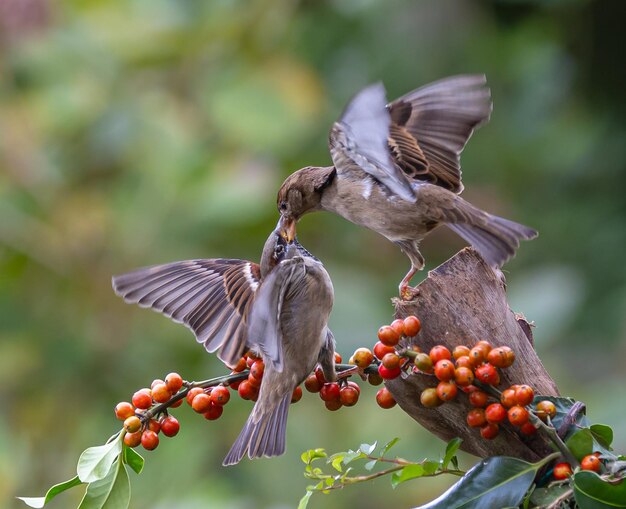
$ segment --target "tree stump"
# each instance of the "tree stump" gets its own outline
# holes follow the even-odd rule
[[[466,248],[432,271],[419,286],[419,296],[413,301],[394,300],[397,319],[415,314],[422,322],[422,331],[411,341],[426,352],[439,343],[451,349],[463,343],[471,348],[478,340],[487,340],[495,346],[510,346],[516,354],[516,360],[511,368],[500,370],[501,382],[498,388],[502,390],[513,384],[527,384],[534,388],[536,395],[560,396],[557,386],[545,369],[533,346],[530,326],[522,315],[517,315],[510,309],[506,300],[505,285],[501,275],[486,264],[479,254],[470,248]],[[501,426],[500,434],[493,440],[483,440],[477,429],[469,427],[466,422],[467,412],[472,408],[465,393],[461,391],[455,399],[435,408],[426,408],[420,404],[420,394],[425,388],[437,386],[433,376],[417,373],[407,377],[386,381],[386,385],[402,409],[425,428],[445,441],[458,437],[464,440],[460,449],[480,457],[503,455],[516,457],[533,462],[551,452],[551,446],[538,434],[531,437],[522,436],[507,425]]]

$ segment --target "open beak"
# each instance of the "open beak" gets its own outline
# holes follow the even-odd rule
[[[282,216],[279,223],[280,225],[280,233],[281,237],[287,241],[288,243],[292,243],[296,236],[296,221],[293,219],[287,219]]]

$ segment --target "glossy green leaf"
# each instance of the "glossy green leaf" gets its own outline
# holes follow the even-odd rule
[[[90,483],[78,509],[127,509],[130,502],[130,483],[127,471],[123,462],[120,457],[113,467],[105,477],[97,481]]]
[[[599,475],[594,472],[588,471],[579,471],[574,476],[574,486],[575,500],[581,509],[626,508],[626,480],[606,482]]]
[[[339,472],[342,472],[342,463],[344,459],[345,455],[344,453],[337,453],[330,457],[332,467]]]
[[[392,487],[396,487],[400,484],[409,480],[425,476],[431,475],[437,471],[440,463],[432,461],[426,461],[420,464],[414,464],[405,466],[402,470],[393,473],[391,481]]]
[[[395,444],[399,442],[400,438],[399,437],[395,437],[395,438],[388,442],[383,448],[380,454],[380,457],[383,457]]]
[[[306,451],[301,454],[301,459],[306,465],[318,459],[324,458],[328,457],[324,449],[319,448],[319,449],[310,450]]]
[[[50,488],[44,497],[16,497],[29,506],[35,508],[42,508],[57,495],[75,486],[82,484],[77,475],[75,477],[67,481],[55,485]]]
[[[420,509],[474,509],[515,507],[520,504],[534,480],[537,470],[547,462],[555,458],[554,454],[535,464],[529,463],[512,457],[492,457],[484,460],[476,465],[459,481],[437,499],[419,508]]]
[[[595,441],[602,447],[606,449],[610,450],[613,439],[613,431],[611,427],[603,424],[594,424],[590,426],[591,432]]]
[[[117,438],[106,444],[101,446],[92,447],[85,450],[81,455],[78,462],[77,471],[78,476],[81,481],[89,483],[102,479],[108,474],[115,459],[122,451],[122,435],[120,434]]]
[[[545,507],[555,502],[572,490],[572,489],[568,484],[554,485],[547,487],[537,488],[531,493],[530,499],[531,507]]]
[[[441,464],[442,469],[446,469],[452,459],[456,454],[463,440],[457,437],[449,441],[446,447],[445,454]]]
[[[143,457],[132,448],[129,447],[124,444],[123,449],[124,458],[124,462],[138,474],[142,472],[144,465],[145,461]]]
[[[569,449],[576,458],[580,461],[585,456],[593,452],[593,438],[591,432],[588,428],[584,428],[577,431],[567,439],[566,444]]]

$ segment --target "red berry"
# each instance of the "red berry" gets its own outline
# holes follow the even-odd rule
[[[395,351],[395,347],[386,345],[379,341],[374,345],[374,349],[373,351],[375,356],[380,360],[388,353],[394,353]]]
[[[488,422],[499,423],[503,421],[507,416],[507,411],[502,404],[498,403],[492,403],[486,407],[485,411],[485,415]]]
[[[160,384],[156,384],[152,390],[152,398],[155,402],[159,403],[163,403],[167,401],[171,398],[171,394],[165,383]]]
[[[452,354],[454,359],[457,360],[461,357],[464,357],[469,356],[470,350],[467,346],[463,345],[457,345],[453,350]]]
[[[324,376],[323,370],[319,367],[317,367],[314,372],[314,373],[317,378],[320,385],[322,385],[326,383],[326,380]]]
[[[154,419],[150,419],[148,423],[146,428],[158,434],[160,431],[160,423]]]
[[[291,402],[292,404],[297,402],[302,398],[303,392],[301,387],[297,386],[294,390],[292,394]]]
[[[140,430],[142,425],[138,416],[132,415],[125,420],[123,426],[127,433],[134,433]]]
[[[547,418],[553,419],[557,413],[557,409],[554,403],[548,400],[544,400],[537,403],[536,408],[536,413],[539,418],[547,422]]]
[[[494,348],[490,350],[487,356],[487,361],[496,367],[501,368],[505,368],[509,366],[508,362],[509,360],[506,351],[503,347]]]
[[[207,411],[203,414],[206,420],[217,420],[222,415],[224,407],[221,405],[216,405],[212,403],[211,403]]]
[[[499,433],[499,425],[495,423],[487,423],[485,426],[481,427],[480,432],[481,436],[486,439],[494,439]]]
[[[464,368],[473,369],[474,366],[473,366],[469,356],[462,356],[457,359],[456,359],[455,363],[457,368],[464,367]]]
[[[451,360],[443,359],[436,362],[434,369],[435,376],[441,381],[448,381],[453,379],[455,374],[455,369],[454,365]]]
[[[515,391],[516,400],[518,405],[524,406],[528,405],[533,402],[534,396],[534,390],[530,386],[526,385],[520,385]]]
[[[194,398],[192,402],[192,407],[195,412],[199,413],[203,413],[207,412],[211,403],[211,395],[204,393],[197,394]]]
[[[179,421],[175,417],[171,416],[166,416],[160,420],[161,430],[165,436],[170,437],[174,437],[179,432],[180,426]]]
[[[135,411],[133,407],[130,403],[126,402],[121,402],[116,405],[115,410],[115,415],[118,420],[125,421],[129,417],[135,415]]]
[[[432,360],[429,355],[424,353],[420,353],[415,357],[414,362],[415,366],[421,371],[425,373],[432,373],[434,370],[434,365]]]
[[[472,367],[479,367],[482,363],[486,361],[487,354],[485,352],[484,348],[479,347],[475,347],[470,350],[469,356]]]
[[[405,334],[405,329],[404,320],[400,319],[395,319],[390,325],[390,327],[394,329],[399,336],[401,336]]]
[[[326,408],[326,410],[330,410],[332,412],[338,410],[342,407],[341,403],[342,402],[337,399],[335,399],[331,401],[324,401],[324,405]]]
[[[521,426],[526,423],[529,419],[529,412],[523,406],[515,405],[508,410],[508,418],[510,423],[515,426]]]
[[[478,341],[475,346],[483,349],[486,357],[493,347],[488,341],[481,340],[483,341]]]
[[[457,394],[458,390],[456,384],[450,380],[450,382],[446,381],[441,381],[437,386],[436,390],[438,398],[444,401],[449,401],[455,398]]]
[[[452,355],[448,348],[442,345],[436,345],[430,350],[429,355],[434,365],[440,360],[451,360]]]
[[[389,325],[385,325],[380,328],[378,332],[378,339],[385,345],[389,346],[393,346],[397,345],[400,339],[400,335]]]
[[[204,391],[203,389],[199,387],[195,387],[195,388],[190,389],[186,396],[186,401],[191,407],[193,399],[199,394],[203,393]]]
[[[389,370],[394,370],[400,367],[400,357],[395,353],[388,353],[383,357],[382,361],[382,365]]]
[[[557,480],[564,480],[569,478],[572,474],[572,469],[570,464],[565,462],[560,462],[562,463],[558,463],[554,466],[553,473],[553,477]]]
[[[181,399],[176,400],[175,402],[171,403],[169,408],[176,408],[182,405],[183,401],[182,397]]]
[[[132,398],[132,402],[135,407],[141,409],[149,409],[152,405],[153,401],[151,395],[141,389],[140,391],[135,392]]]
[[[488,396],[485,392],[478,390],[469,393],[469,400],[471,405],[475,407],[485,407],[487,404]]]
[[[534,434],[537,432],[537,428],[529,421],[525,423],[520,427],[520,432],[525,435],[529,436]]]
[[[168,374],[165,378],[165,383],[170,393],[174,394],[178,392],[181,388],[183,384],[183,378],[177,373],[173,372]]]
[[[155,385],[165,383],[164,380],[158,379],[154,379],[151,384],[150,389],[145,388],[140,390],[147,391],[151,396],[151,390]]]
[[[145,450],[153,450],[157,447],[159,443],[159,439],[158,435],[154,432],[149,430],[145,430],[141,436],[141,443]]]
[[[330,401],[338,401],[340,397],[340,389],[339,385],[335,382],[331,383],[327,383],[323,385],[320,391],[320,396],[322,400],[327,402]]]
[[[141,442],[142,432],[140,431],[136,431],[138,432],[130,433],[126,433],[124,436],[124,443],[129,447],[133,448],[138,446]]]
[[[473,371],[469,368],[465,367],[459,367],[455,369],[454,377],[456,384],[462,387],[466,387],[471,386],[474,381],[474,375]]]
[[[311,374],[305,379],[304,384],[307,391],[314,393],[319,392],[323,384],[321,384],[318,380],[317,376],[315,374]]]
[[[495,367],[488,363],[486,363],[479,366],[475,369],[475,375],[476,379],[483,383],[493,385],[497,385],[499,381],[499,376],[497,371]]]
[[[347,386],[352,388],[358,392],[360,396],[361,391],[360,386],[356,383],[352,381],[348,381],[347,384]]]
[[[386,409],[391,408],[396,405],[396,402],[389,390],[385,386],[384,388],[379,389],[376,395],[376,399],[377,403],[381,408]]]
[[[251,372],[248,376],[247,380],[252,386],[256,388],[260,388],[262,382],[262,378],[258,378],[254,376]],[[259,361],[254,361],[257,362]]]
[[[581,469],[584,470],[592,470],[590,471],[600,472],[601,466],[601,461],[596,454],[591,454],[584,457],[581,461]]]
[[[385,367],[385,366],[381,364],[378,368],[378,371],[380,375],[383,379],[392,379],[396,378],[400,375],[401,371],[400,367],[393,369],[389,369]]]
[[[340,391],[340,401],[343,405],[348,407],[353,406],[358,402],[359,396],[359,391],[352,387],[348,385],[342,387]]]
[[[422,405],[428,408],[432,408],[440,406],[444,402],[438,397],[437,389],[433,388],[427,388],[421,392],[420,397],[420,401]]]
[[[263,360],[256,360],[252,365],[250,369],[250,376],[252,376],[257,379],[261,380],[263,376],[265,364],[264,364]]]
[[[233,373],[238,373],[244,371],[247,367],[247,359],[243,357],[242,357],[232,369]]]
[[[471,427],[482,427],[487,423],[485,415],[485,410],[482,408],[474,408],[468,412],[466,420],[468,425]]]
[[[503,391],[501,395],[500,402],[505,408],[509,408],[519,403],[518,402],[516,396],[516,391],[510,388]]]
[[[404,318],[404,331],[406,335],[411,337],[416,336],[420,332],[421,328],[421,323],[419,319],[412,315]]]
[[[212,403],[219,406],[223,406],[229,402],[230,396],[230,392],[227,387],[223,386],[216,386],[212,391],[210,397]]]

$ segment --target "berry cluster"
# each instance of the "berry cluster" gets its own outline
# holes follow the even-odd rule
[[[359,399],[361,390],[358,384],[343,378],[337,382],[327,382],[324,376],[322,369],[318,367],[314,372],[305,379],[304,384],[307,391],[313,393],[319,393],[320,397],[328,410],[335,411],[343,406],[350,407],[356,405]],[[335,364],[341,363],[342,359],[338,353],[335,353]]]
[[[597,472],[595,473],[600,473],[602,469],[602,464],[601,455],[598,451],[594,453],[587,455],[581,460],[580,465],[581,470],[587,470]],[[573,473],[572,465],[566,462],[561,462],[554,465],[552,475],[555,480],[567,480]]]

